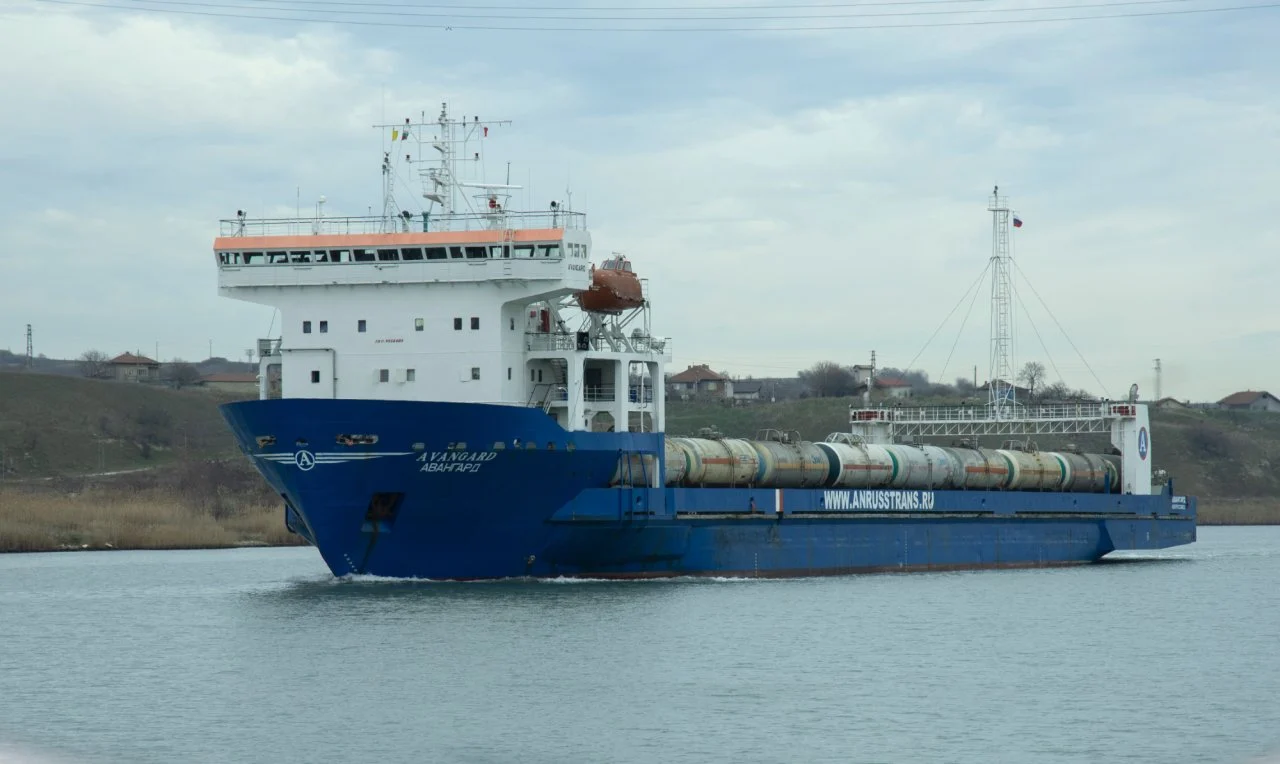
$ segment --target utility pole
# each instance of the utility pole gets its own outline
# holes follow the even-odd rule
[[[31,370],[34,366],[33,341],[32,324],[26,324],[26,368]]]
[[[1161,359],[1157,358],[1154,361],[1155,383],[1155,400],[1158,401],[1163,398],[1162,391],[1162,368]]]

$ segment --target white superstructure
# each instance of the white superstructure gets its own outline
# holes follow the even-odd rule
[[[393,182],[398,173],[390,152],[384,152],[384,205],[380,217],[323,217],[321,202],[312,218],[251,220],[242,213],[223,223],[216,245],[220,294],[279,309],[280,336],[259,341],[261,397],[371,399],[489,403],[541,407],[568,429],[660,430],[663,426],[663,365],[670,360],[668,342],[650,336],[648,304],[596,313],[578,309],[575,296],[593,287],[592,243],[584,215],[552,201],[545,212],[511,212],[505,207],[512,185],[460,181],[458,156],[480,158],[469,144],[482,143],[494,123],[451,119],[443,108],[437,121],[394,126],[392,145],[405,145],[409,135],[420,155],[404,154],[405,165],[420,166],[428,208],[423,213],[396,212]],[[476,204],[465,203],[466,190],[475,191]],[[429,164],[420,158],[423,152],[437,154]]]

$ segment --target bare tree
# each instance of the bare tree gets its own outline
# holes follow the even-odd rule
[[[192,385],[199,381],[201,373],[191,364],[180,360],[176,360],[166,366],[164,378],[177,388]]]
[[[1041,390],[1041,398],[1047,401],[1054,402],[1063,402],[1071,400],[1072,390],[1063,382],[1059,381],[1045,386]]]
[[[88,378],[102,378],[107,376],[108,368],[108,358],[105,353],[97,350],[87,350],[76,360],[81,375]]]
[[[1018,375],[1018,380],[1026,384],[1029,391],[1029,397],[1034,399],[1037,389],[1045,379],[1046,371],[1044,365],[1038,362],[1027,362]]]
[[[851,395],[853,391],[853,374],[850,370],[832,361],[823,361],[815,364],[807,370],[799,372],[799,378],[813,396],[820,397],[838,397]]]

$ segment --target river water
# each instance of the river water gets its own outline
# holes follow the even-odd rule
[[[312,549],[0,555],[0,762],[993,762],[1280,762],[1280,528],[1206,528],[1193,546],[1072,569],[863,576],[805,580],[436,584],[331,578]]]

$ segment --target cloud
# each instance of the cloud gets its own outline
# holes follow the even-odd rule
[[[907,365],[985,266],[991,249],[986,197],[998,182],[1027,221],[1014,242],[1020,267],[1113,394],[1149,377],[1152,357],[1176,364],[1205,358],[1204,371],[1165,393],[1215,399],[1239,379],[1277,374],[1280,364],[1220,338],[1275,330],[1280,313],[1270,295],[1278,233],[1270,194],[1278,175],[1266,160],[1280,149],[1277,65],[1262,53],[1275,17],[1132,20],[1075,24],[811,34],[681,35],[450,34],[224,22],[140,14],[102,15],[17,8],[0,19],[0,69],[12,107],[0,112],[0,172],[19,181],[0,191],[9,219],[0,229],[0,312],[16,347],[22,322],[36,323],[38,350],[54,355],[161,343],[161,355],[203,356],[208,337],[224,355],[248,346],[274,321],[270,310],[217,297],[209,249],[218,218],[236,209],[285,215],[325,193],[335,215],[378,206],[378,138],[369,125],[459,101],[463,112],[516,118],[485,156],[491,179],[512,159],[513,182],[533,185],[524,195],[537,208],[572,184],[574,207],[587,210],[598,254],[625,250],[650,282],[657,331],[675,335],[676,367],[704,361],[740,374],[788,373],[825,357],[855,363],[876,349],[883,364]],[[949,379],[986,364],[986,294],[964,303],[916,364],[936,377]],[[1071,385],[1099,387],[1029,288],[1021,294],[1049,352]],[[1043,357],[1040,343],[1020,316],[1020,357]]]

